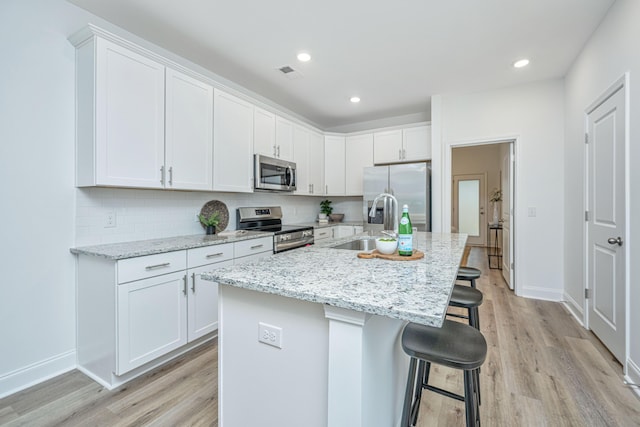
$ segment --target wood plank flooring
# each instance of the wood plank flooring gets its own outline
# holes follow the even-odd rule
[[[482,400],[481,419],[484,426],[640,426],[640,401],[633,392],[622,384],[622,368],[594,336],[577,324],[561,304],[515,297],[501,278],[499,270],[488,270],[484,248],[472,248],[466,264],[482,269],[484,274],[477,282],[486,299],[480,309],[481,327],[489,345],[488,356],[481,373]],[[73,371],[0,400],[0,426],[217,426],[217,342],[213,341],[116,390],[108,391],[79,372]],[[462,403],[425,391],[417,426],[464,426],[464,408]],[[462,376],[460,372],[434,366],[431,377],[433,384],[462,394]]]

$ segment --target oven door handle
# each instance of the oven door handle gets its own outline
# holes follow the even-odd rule
[[[315,242],[312,236],[299,240],[283,242],[278,242],[276,247],[278,252],[289,249],[298,247],[302,247]]]

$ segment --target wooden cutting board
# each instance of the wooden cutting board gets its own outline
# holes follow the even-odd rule
[[[400,256],[396,250],[393,254],[384,254],[380,253],[376,248],[371,252],[359,252],[356,257],[365,259],[378,258],[395,261],[407,261],[416,260],[420,259],[424,257],[424,253],[418,250],[414,250],[412,256]]]

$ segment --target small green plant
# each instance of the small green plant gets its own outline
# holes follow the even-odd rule
[[[328,215],[329,215],[333,212],[333,208],[331,205],[332,202],[330,200],[326,199],[320,202],[320,204],[321,210],[320,208],[321,213]]]
[[[219,212],[213,212],[208,218],[201,214],[199,215],[199,219],[202,224],[207,227],[217,227],[220,221],[220,216]]]

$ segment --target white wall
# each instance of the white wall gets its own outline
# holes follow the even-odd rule
[[[640,122],[636,105],[640,100],[640,86],[636,83],[640,72],[640,51],[637,44],[640,39],[640,2],[636,0],[617,0],[602,23],[577,58],[566,76],[565,103],[566,128],[565,135],[565,230],[564,239],[566,243],[564,254],[565,266],[565,293],[577,315],[581,317],[583,311],[584,267],[583,213],[584,209],[584,110],[626,72],[630,73],[629,126],[630,151],[628,159],[630,178],[627,192],[630,199],[630,214],[627,220],[630,237],[627,243],[630,253],[628,260],[631,272],[640,258],[640,248],[635,242],[640,242],[640,169],[636,166],[640,161],[640,145],[637,140],[640,133]],[[627,332],[630,339],[626,367],[627,373],[633,382],[640,383],[640,313],[633,304],[640,302],[640,282],[633,276],[627,278],[630,282],[628,300],[632,306],[626,309],[629,317]]]
[[[564,235],[564,208],[563,85],[562,80],[551,80],[493,91],[468,94],[437,95],[432,98],[433,178],[433,191],[434,205],[442,208],[434,212],[434,230],[450,230],[451,191],[451,147],[460,144],[466,144],[479,141],[496,141],[516,139],[515,201],[515,275],[516,291],[517,295],[553,300],[562,300],[564,273],[562,260],[565,249],[562,240],[557,237]],[[536,217],[528,217],[528,207],[536,208]]]
[[[74,259],[68,249],[74,245],[75,190],[73,186],[74,178],[74,49],[67,41],[67,36],[86,23],[87,14],[62,1],[38,0],[3,0],[0,4],[0,51],[3,57],[0,85],[0,173],[2,177],[0,219],[2,250],[2,296],[0,300],[0,396],[32,382],[75,366],[75,282]]]

